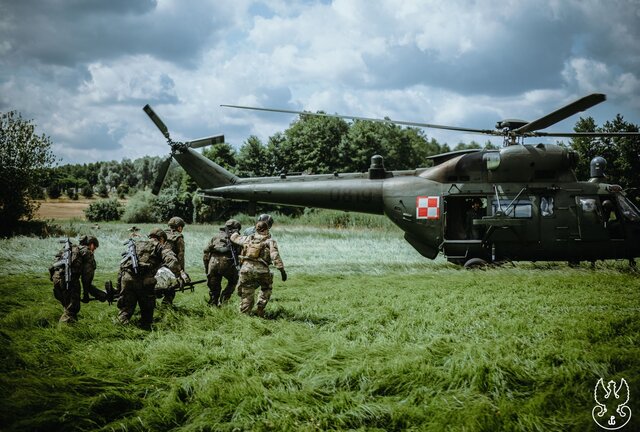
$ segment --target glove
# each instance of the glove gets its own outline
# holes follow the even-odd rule
[[[281,277],[283,282],[287,280],[287,274],[283,267],[282,269],[279,269],[281,274]]]
[[[182,271],[181,270],[181,275],[180,275],[182,280],[187,284],[191,282],[191,280],[189,276],[186,272]]]

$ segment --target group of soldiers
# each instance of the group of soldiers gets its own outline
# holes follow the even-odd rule
[[[82,236],[77,247],[67,240],[64,249],[59,252],[54,263],[49,270],[55,298],[59,300],[64,309],[60,322],[76,322],[81,303],[93,300],[106,301],[117,297],[118,319],[121,324],[128,324],[138,305],[140,309],[140,326],[147,329],[151,327],[157,297],[163,297],[162,304],[172,304],[177,291],[204,281],[192,282],[185,270],[184,220],[174,216],[168,223],[168,229],[153,228],[145,240],[133,229],[121,262],[116,287],[113,292],[102,291],[92,284],[96,266],[94,252],[99,246],[99,240],[93,236]],[[261,288],[255,313],[262,318],[273,288],[273,276],[269,266],[274,265],[281,273],[282,281],[286,281],[287,277],[276,240],[271,237],[270,230],[274,219],[269,215],[263,214],[258,217],[256,224],[241,233],[241,223],[231,218],[210,241],[204,250],[203,260],[209,291],[209,304],[218,307],[229,301],[235,289],[241,298],[240,312],[251,315],[254,306],[256,289]],[[226,279],[226,286],[222,291],[222,280]]]

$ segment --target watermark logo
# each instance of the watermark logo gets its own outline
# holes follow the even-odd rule
[[[630,421],[631,415],[631,409],[627,405],[630,395],[628,384],[624,378],[618,383],[612,380],[605,385],[604,381],[601,377],[596,384],[594,391],[594,397],[596,404],[592,411],[592,416],[595,422],[602,428],[608,430],[617,430],[622,428]]]

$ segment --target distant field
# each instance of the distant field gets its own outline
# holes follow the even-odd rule
[[[96,201],[91,199],[65,200],[62,199],[58,200],[39,200],[40,207],[35,217],[42,220],[47,220],[52,219],[56,220],[65,219],[77,219],[84,220],[85,218],[84,210],[88,207],[90,203]]]
[[[591,418],[596,380],[625,379],[630,387],[631,423],[621,431],[640,429],[640,278],[622,262],[598,263],[593,271],[588,265],[570,269],[563,263],[523,263],[485,271],[465,271],[442,260],[426,261],[404,242],[398,229],[334,229],[277,224],[274,231],[291,278],[283,284],[276,274],[274,292],[265,320],[239,315],[237,296],[229,306],[214,310],[206,305],[206,288],[200,285],[194,293],[178,293],[175,309],[158,309],[153,332],[115,325],[116,307],[94,302],[82,306],[79,324],[69,326],[57,324],[61,309],[52,296],[46,270],[59,244],[56,239],[17,238],[0,241],[0,430],[198,431],[271,430],[332,430],[533,431],[600,430]],[[127,225],[108,223],[95,230],[88,222],[63,222],[64,228],[75,233],[95,233],[99,237],[97,286],[115,277]],[[204,276],[200,252],[217,226],[189,225],[186,231],[187,269],[194,280]]]

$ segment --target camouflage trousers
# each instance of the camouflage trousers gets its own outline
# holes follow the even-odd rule
[[[209,304],[217,306],[218,304],[227,302],[232,295],[238,281],[238,273],[234,265],[232,260],[224,256],[220,256],[212,255],[208,264],[207,283],[209,290],[210,297]],[[224,277],[227,281],[225,289],[222,292],[222,280]]]
[[[53,274],[52,278],[54,285],[53,292],[56,299],[60,302],[64,309],[63,313],[58,321],[63,322],[73,322],[77,321],[77,315],[80,310],[81,288],[79,280],[74,280],[72,279],[69,285],[69,289],[67,289],[64,279],[64,274],[61,272],[57,272]]]
[[[117,303],[119,310],[118,318],[121,323],[128,324],[134,312],[137,304],[139,305],[141,317],[140,322],[141,327],[150,328],[153,321],[153,317],[156,297],[154,291],[156,280],[153,275],[143,276],[133,275],[126,271],[122,273],[121,286],[122,284],[120,297]]]
[[[262,317],[267,304],[272,294],[273,280],[273,274],[269,272],[263,272],[247,271],[243,268],[240,272],[238,284],[238,293],[241,297],[240,312],[247,314],[251,313],[255,300],[255,291],[259,286],[261,289],[258,300],[256,313]]]

